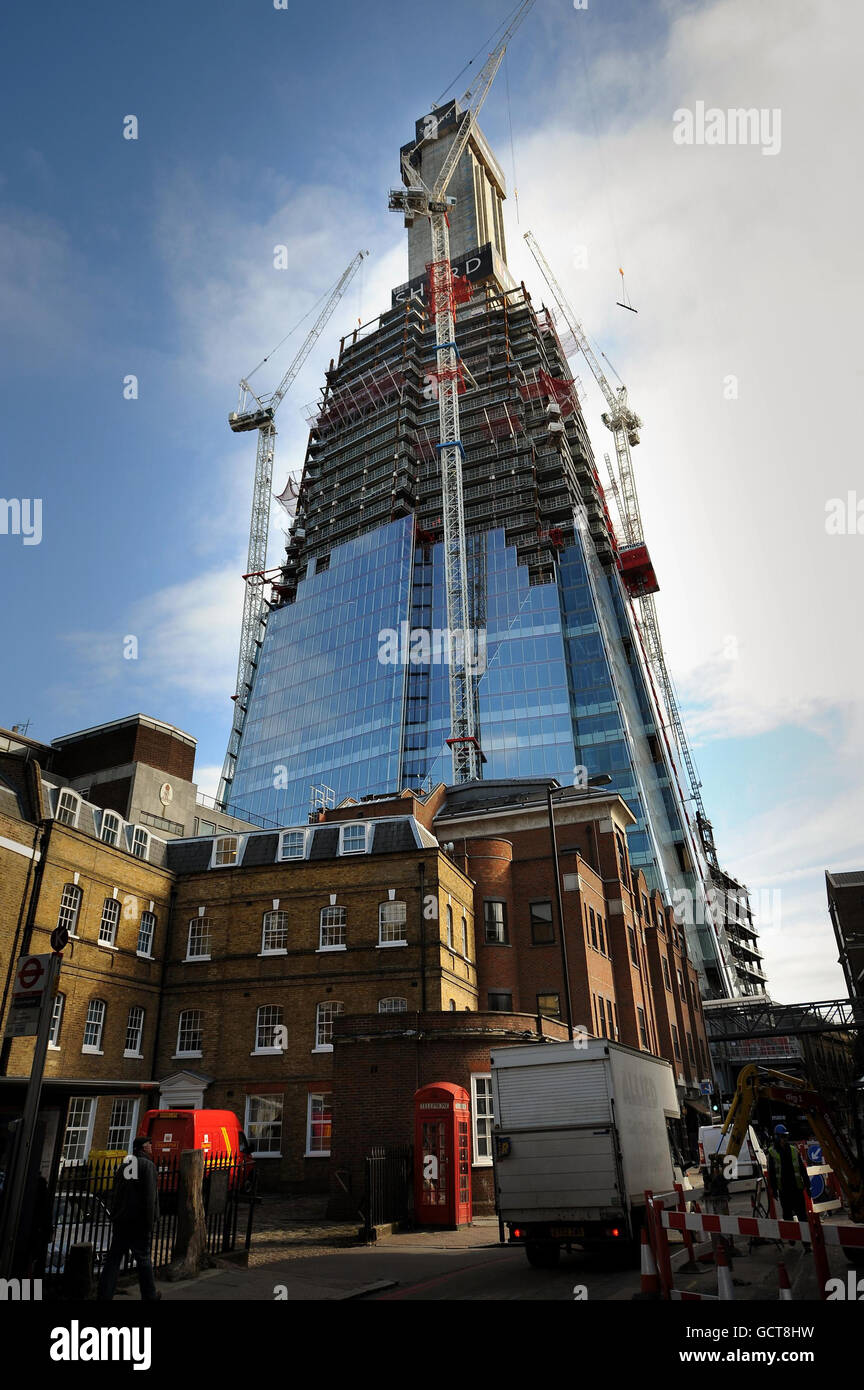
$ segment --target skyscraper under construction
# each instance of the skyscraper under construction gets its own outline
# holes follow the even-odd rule
[[[483,778],[554,777],[564,784],[606,773],[638,819],[628,838],[631,859],[671,901],[689,900],[689,948],[709,997],[737,992],[734,961],[704,902],[712,851],[687,804],[690,795],[643,648],[610,517],[574,382],[554,319],[509,272],[503,222],[504,176],[476,123],[451,181],[450,243],[459,366],[462,472],[470,634],[454,634],[475,674],[471,690]],[[438,394],[440,377],[428,276],[431,248],[429,218],[408,218],[409,277],[380,316],[343,339],[316,405],[286,553],[249,690],[240,693],[240,739],[224,798],[234,810],[288,826],[306,821],[312,787],[329,787],[337,800],[452,780]],[[415,140],[402,151],[430,187],[466,116],[453,101],[417,122]]]

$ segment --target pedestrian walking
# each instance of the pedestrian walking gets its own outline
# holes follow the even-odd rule
[[[136,1265],[142,1301],[153,1301],[162,1298],[156,1290],[150,1253],[152,1236],[159,1214],[156,1168],[152,1158],[152,1147],[148,1138],[139,1137],[134,1140],[132,1160],[124,1160],[116,1175],[109,1206],[113,1227],[112,1240],[99,1281],[98,1296],[100,1300],[113,1300],[120,1267],[127,1251],[131,1252]]]

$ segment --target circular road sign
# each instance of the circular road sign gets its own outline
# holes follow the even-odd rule
[[[62,952],[69,940],[69,931],[64,927],[56,927],[52,932],[50,936],[50,944],[54,952],[58,953]]]
[[[18,977],[22,990],[32,990],[39,982],[44,972],[44,968],[40,960],[34,957],[30,957],[20,966]]]

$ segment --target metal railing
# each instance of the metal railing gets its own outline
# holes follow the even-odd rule
[[[44,1262],[44,1276],[49,1293],[57,1294],[62,1286],[65,1267],[72,1246],[85,1243],[92,1246],[94,1270],[97,1278],[112,1242],[111,1197],[123,1160],[102,1159],[81,1164],[65,1165],[60,1171],[51,1203],[51,1222]],[[206,1227],[206,1249],[212,1256],[224,1255],[237,1249],[239,1231],[247,1253],[250,1247],[256,1199],[254,1193],[255,1180],[243,1156],[215,1156],[206,1162],[202,1190]],[[159,1215],[151,1235],[151,1256],[154,1270],[166,1269],[173,1260],[176,1241],[180,1161],[157,1165]],[[127,1251],[120,1272],[131,1272],[135,1265]],[[241,1206],[247,1207],[245,1229],[240,1225]]]
[[[364,1235],[367,1240],[374,1239],[374,1228],[380,1225],[408,1220],[413,1212],[413,1147],[407,1144],[385,1146],[375,1146],[365,1160],[365,1189],[361,1210],[364,1220]]]

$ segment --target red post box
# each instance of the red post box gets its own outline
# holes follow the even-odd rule
[[[417,1224],[454,1227],[471,1222],[471,1172],[470,1103],[468,1091],[447,1081],[426,1085],[415,1093],[415,1219]]]

